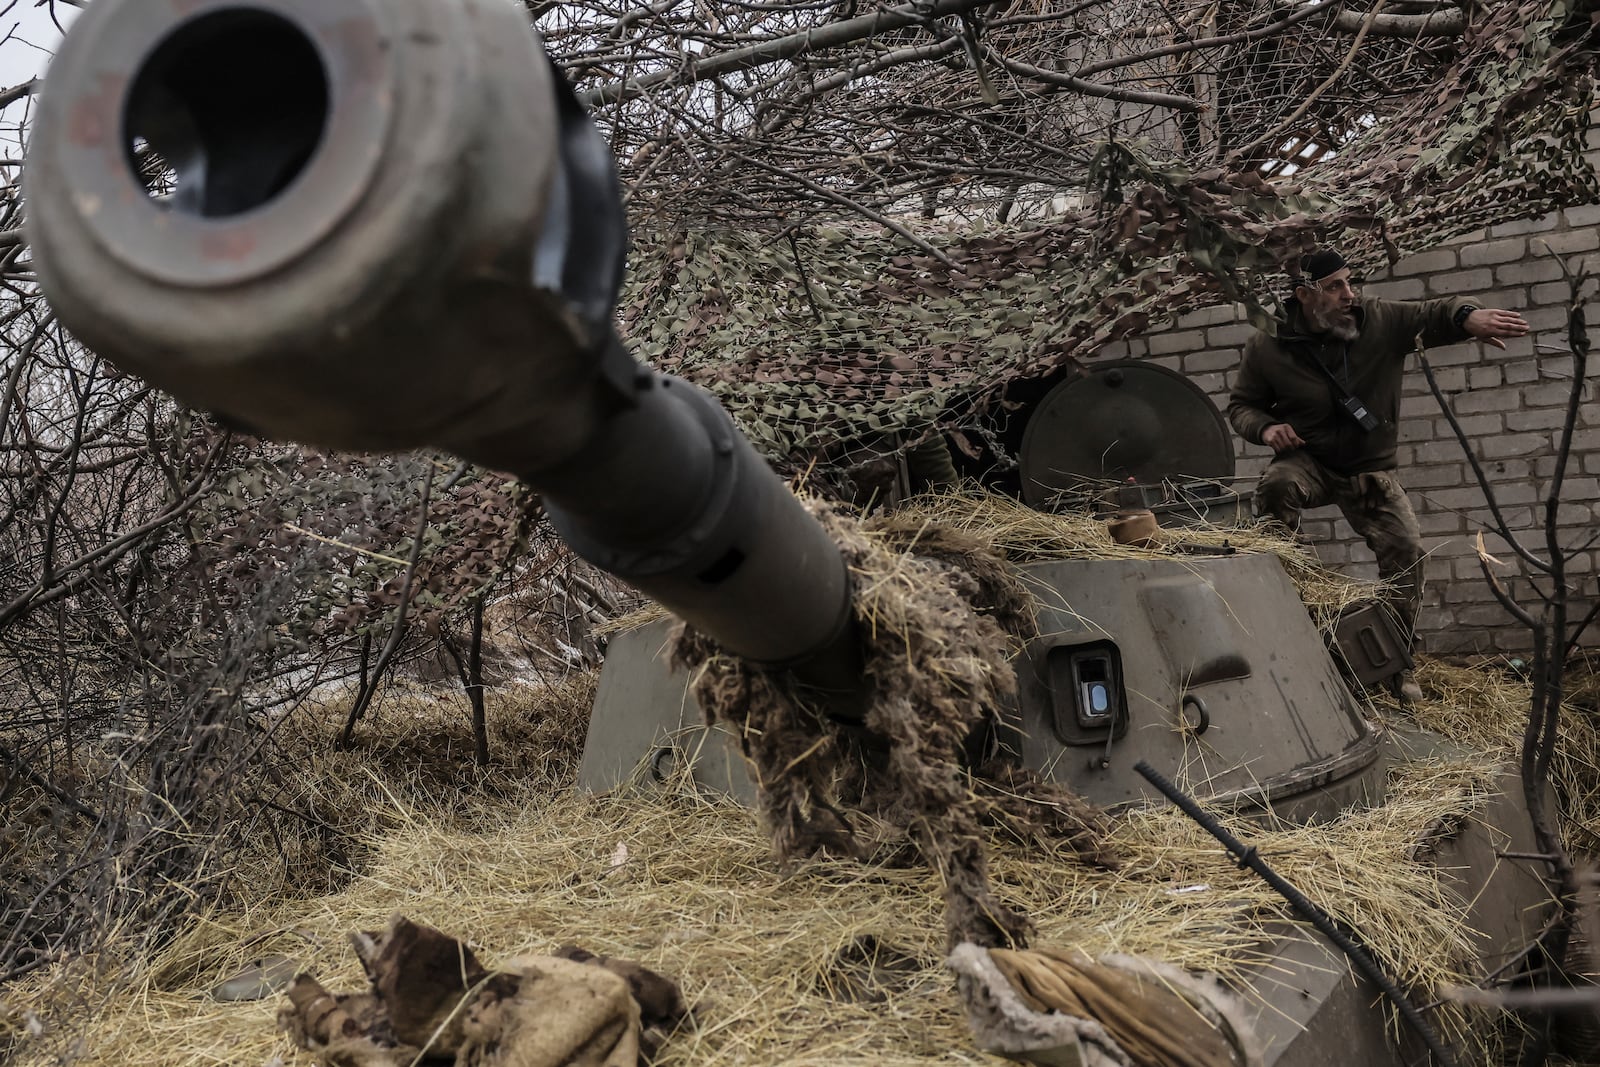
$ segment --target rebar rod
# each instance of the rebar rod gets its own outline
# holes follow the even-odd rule
[[[1401,989],[1382,970],[1367,950],[1339,928],[1333,918],[1273,870],[1258,854],[1256,849],[1241,842],[1192,799],[1142,759],[1133,768],[1235,856],[1240,866],[1254,871],[1288,902],[1292,908],[1345,954],[1358,971],[1385,994],[1427,1047],[1438,1067],[1454,1067],[1455,1062],[1436,1033]]]

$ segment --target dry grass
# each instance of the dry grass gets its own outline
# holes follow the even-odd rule
[[[1271,553],[1279,557],[1320,629],[1328,629],[1346,607],[1379,596],[1383,586],[1330,571],[1304,545],[1257,526],[1189,526],[1162,529],[1158,543],[1148,548],[1117,544],[1111,538],[1107,524],[1085,512],[1043,513],[1005,495],[978,493],[965,489],[955,492],[920,496],[895,513],[895,521],[902,526],[920,519],[930,524],[947,526],[983,538],[1014,564],[1063,559],[1174,559],[1173,544],[1234,550],[1243,553]]]
[[[1016,499],[966,488],[955,491],[919,496],[893,512],[893,523],[902,528],[920,523],[947,527],[979,537],[1014,564],[1063,559],[1171,559],[1175,552],[1159,544],[1149,548],[1118,544],[1111,539],[1106,523],[1083,511],[1052,514],[1036,511]],[[1329,629],[1345,608],[1381,594],[1381,584],[1344,575],[1326,568],[1305,545],[1256,526],[1197,526],[1163,529],[1165,542],[1249,552],[1277,554],[1320,628]],[[664,609],[652,604],[597,628],[597,633],[617,633],[664,616]]]
[[[274,1001],[220,1005],[203,992],[253,958],[279,952],[303,962],[334,988],[358,988],[363,979],[345,933],[380,929],[395,911],[470,939],[487,963],[571,941],[605,954],[635,958],[681,981],[699,1021],[665,1046],[664,1067],[999,1064],[973,1049],[942,958],[943,891],[929,870],[818,859],[781,875],[754,812],[686,789],[586,797],[570,785],[590,681],[539,703],[490,701],[497,734],[495,768],[475,771],[460,705],[418,698],[388,703],[361,732],[373,740],[355,754],[326,753],[339,708],[303,741],[304,786],[356,831],[359,871],[331,892],[317,879],[263,868],[242,874],[256,889],[198,919],[111,998],[108,981],[84,960],[4,993],[19,1064],[45,1064],[70,1044],[74,1064],[158,1063],[173,1066],[308,1064],[273,1028]],[[1528,690],[1505,672],[1425,665],[1421,679],[1433,696],[1414,717],[1478,753],[1456,762],[1418,762],[1395,769],[1390,804],[1312,828],[1235,825],[1285,877],[1362,934],[1390,971],[1420,991],[1465,978],[1474,947],[1463,908],[1415,856],[1420,841],[1481,804],[1488,781],[1518,746]],[[1037,921],[1039,942],[1144,955],[1249,981],[1289,912],[1275,895],[1179,813],[1160,807],[1119,818],[1109,846],[1124,864],[1114,873],[1084,867],[1066,851],[997,837],[989,843],[996,892]],[[963,526],[993,538],[1016,559],[1140,552],[1101,544],[1095,529],[990,502]],[[1556,774],[1582,841],[1600,838],[1600,737],[1593,716],[1569,715]],[[1257,546],[1283,555],[1309,598],[1329,609],[1360,586],[1321,573],[1299,548],[1280,542]],[[908,956],[911,966],[866,976],[840,971],[835,962],[869,938]],[[1463,1012],[1450,1009],[1437,1022],[1475,1051],[1462,1062],[1496,1063],[1492,1039]],[[31,1009],[46,1028],[38,1041],[21,1036]],[[1227,533],[1242,548],[1250,531]],[[0,1007],[0,1051],[8,1013]]]
[[[1508,763],[1518,761],[1531,702],[1529,683],[1505,665],[1492,662],[1470,667],[1426,660],[1418,669],[1418,680],[1430,698],[1404,714],[1415,723],[1478,751],[1497,754]],[[1559,743],[1551,767],[1551,781],[1561,806],[1568,847],[1585,857],[1600,857],[1600,715],[1594,702],[1600,687],[1600,674],[1585,665],[1570,673],[1569,700],[1563,705]]]
[[[217,1004],[203,991],[254,957],[278,951],[302,961],[336,987],[359,987],[360,970],[343,936],[352,929],[379,929],[395,910],[470,939],[491,960],[572,940],[603,953],[634,957],[679,979],[700,1010],[700,1025],[668,1042],[666,1065],[789,1065],[989,1063],[973,1050],[943,967],[943,898],[928,870],[815,861],[781,877],[752,811],[682,792],[594,797],[531,786],[499,796],[468,795],[456,811],[391,797],[373,802],[364,870],[339,892],[315,896],[278,892],[205,917],[143,969],[143,976],[88,1022],[77,1018],[82,1065],[158,1061],[169,1066],[306,1064],[273,1029],[274,1003]],[[1157,809],[1129,815],[1116,828],[1112,848],[1126,860],[1120,872],[1093,871],[1062,856],[995,841],[994,870],[999,891],[1038,919],[1041,942],[1151,955],[1181,966],[1233,973],[1260,956],[1269,925],[1287,916],[1280,900],[1177,812]],[[1457,904],[1443,896],[1431,871],[1411,860],[1412,845],[1444,818],[1472,809],[1493,764],[1414,765],[1398,778],[1395,803],[1317,829],[1240,827],[1278,869],[1334,912],[1359,925],[1396,973],[1425,988],[1456,977],[1470,946]],[[830,961],[868,935],[909,954],[916,966],[892,975],[882,1003],[846,1003],[828,996]],[[55,974],[54,1002],[94,1002],[99,981],[82,968]],[[330,791],[368,795],[371,767],[346,767],[356,781],[342,781],[332,760],[319,769]],[[39,992],[14,988],[7,997],[14,1010],[32,1005]]]

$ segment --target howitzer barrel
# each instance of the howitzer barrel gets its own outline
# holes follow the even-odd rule
[[[647,592],[737,653],[767,664],[809,663],[803,675],[831,684],[854,670],[847,574],[837,549],[707,393],[634,362],[611,327],[627,235],[611,154],[546,56],[522,6],[499,0],[124,0],[93,5],[75,24],[48,72],[24,171],[33,261],[45,294],[63,324],[99,354],[187,401],[268,436],[337,448],[387,451],[432,445],[520,476],[541,492],[558,529],[582,555]]]

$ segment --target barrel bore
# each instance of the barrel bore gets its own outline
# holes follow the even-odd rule
[[[291,20],[255,7],[212,12],[182,25],[157,47],[135,76],[124,118],[123,139],[129,165],[151,196],[172,210],[205,218],[228,218],[268,204],[302,173],[326,132],[330,106],[328,74],[314,42]]]

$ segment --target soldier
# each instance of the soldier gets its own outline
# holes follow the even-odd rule
[[[1402,633],[1412,641],[1421,591],[1424,552],[1414,512],[1395,473],[1398,413],[1405,356],[1416,349],[1418,335],[1425,346],[1448,345],[1476,337],[1504,349],[1503,339],[1527,335],[1529,326],[1517,312],[1485,309],[1459,297],[1418,302],[1363,299],[1341,254],[1325,247],[1301,258],[1293,275],[1294,291],[1275,337],[1259,331],[1246,344],[1227,412],[1231,425],[1246,441],[1271,447],[1276,454],[1259,481],[1255,497],[1256,514],[1298,532],[1301,511],[1335,504],[1377,557],[1380,576],[1394,586],[1390,604]],[[1397,694],[1407,703],[1422,696],[1409,671],[1398,679]]]

